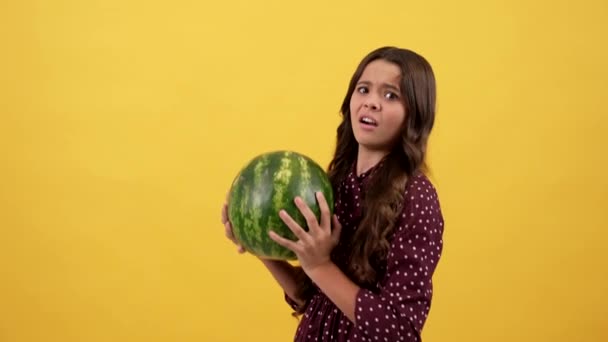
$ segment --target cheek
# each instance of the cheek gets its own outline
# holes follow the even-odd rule
[[[391,122],[388,126],[391,132],[390,133],[391,136],[399,135],[401,132],[406,120],[406,116],[404,112],[401,108],[395,108],[395,110],[390,113],[390,120],[386,120]]]
[[[392,107],[390,111],[390,114],[391,122],[396,125],[400,126],[405,122],[406,116],[405,111],[403,107],[399,105],[395,105],[397,106]]]
[[[351,114],[355,113],[356,111],[358,101],[356,97],[357,96],[353,94],[350,100],[349,106]]]

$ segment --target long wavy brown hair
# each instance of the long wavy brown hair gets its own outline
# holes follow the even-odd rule
[[[400,89],[406,115],[401,131],[401,138],[383,160],[382,166],[374,172],[367,184],[374,184],[365,189],[362,217],[357,230],[352,236],[349,266],[345,273],[360,286],[368,286],[377,283],[379,275],[377,267],[386,260],[389,247],[388,237],[393,230],[402,209],[405,186],[408,178],[418,172],[427,170],[425,159],[428,139],[435,121],[436,85],[433,71],[427,60],[411,50],[388,46],[376,49],[363,58],[351,78],[347,92],[341,107],[342,121],[337,130],[337,139],[334,156],[328,167],[328,173],[335,192],[350,172],[357,159],[358,145],[354,135],[351,123],[350,102],[357,83],[367,65],[374,60],[381,59],[397,65],[401,71]],[[305,301],[310,298],[312,291],[311,281],[300,270],[298,282],[299,286],[296,296]]]

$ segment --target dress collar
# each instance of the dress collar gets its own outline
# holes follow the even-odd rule
[[[384,158],[370,168],[359,175],[357,175],[357,160],[354,161],[351,166],[351,173],[353,176],[358,182],[362,182],[369,178],[373,174],[380,169],[381,169],[384,164],[385,160],[385,158]]]

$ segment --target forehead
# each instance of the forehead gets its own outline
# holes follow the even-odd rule
[[[378,59],[371,62],[366,66],[359,80],[360,82],[365,81],[375,83],[390,83],[395,85],[395,86],[399,85],[401,77],[401,71],[399,67],[395,64],[382,59]]]

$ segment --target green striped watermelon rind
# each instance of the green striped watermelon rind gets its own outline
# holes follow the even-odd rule
[[[279,235],[291,240],[297,240],[296,236],[281,219],[278,214],[282,208],[304,229],[308,230],[306,221],[294,202],[295,196],[300,196],[320,221],[320,209],[315,194],[318,190],[322,192],[329,206],[330,214],[334,213],[334,196],[331,184],[325,171],[314,161],[309,157],[293,151],[280,150],[261,154],[255,157],[240,170],[232,183],[228,199],[228,216],[230,220],[235,238],[249,253],[266,259],[289,260],[297,260],[296,254],[272,240],[268,235],[268,230],[273,230]],[[272,203],[265,211],[261,203]]]

